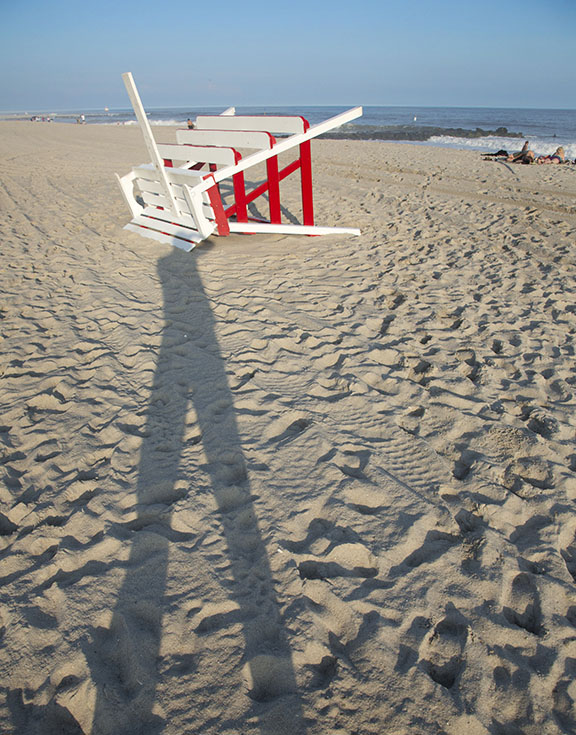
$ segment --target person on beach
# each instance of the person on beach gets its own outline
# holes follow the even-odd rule
[[[565,162],[565,154],[564,149],[560,145],[552,155],[543,156],[539,156],[536,162],[539,164],[559,164]]]
[[[498,158],[507,158],[509,154],[505,149],[501,149],[494,153],[491,152],[487,153],[483,153],[483,160],[494,160]]]
[[[187,125],[188,129],[193,129],[196,127],[190,118],[187,120]]]
[[[509,154],[507,150],[501,149],[494,153],[484,153],[484,160],[493,160],[501,158],[504,158],[508,161],[515,161],[519,157],[523,156],[527,152],[529,148],[529,141],[525,141],[525,142],[521,151],[517,153],[513,154]]]
[[[535,159],[535,155],[533,151],[529,149],[529,141],[525,141],[525,142],[521,151],[517,153],[509,155],[506,159],[507,162],[529,164],[533,163]]]

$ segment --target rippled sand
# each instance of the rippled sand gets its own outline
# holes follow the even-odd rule
[[[14,735],[184,735],[382,735],[538,735],[575,731],[576,665],[576,369],[573,344],[576,326],[576,167],[512,166],[483,161],[476,153],[374,142],[316,141],[313,145],[317,224],[362,227],[363,237],[216,237],[188,254],[122,230],[130,217],[113,178],[147,159],[137,128],[3,122],[0,126],[1,343],[0,628],[1,731]],[[286,216],[298,218],[298,179],[282,184]]]

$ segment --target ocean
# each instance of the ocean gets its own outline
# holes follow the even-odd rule
[[[399,107],[365,106],[363,117],[331,133],[329,137],[372,140],[388,140],[407,143],[494,152],[500,149],[518,151],[526,139],[537,155],[552,153],[560,144],[564,147],[567,158],[576,159],[576,110],[542,109],[429,107]],[[112,109],[108,110],[83,110],[60,112],[0,113],[0,119],[29,119],[33,116],[48,117],[58,122],[75,123],[82,113],[87,124],[126,125],[137,124],[132,109]],[[237,114],[261,114],[267,112],[271,114],[302,115],[312,124],[344,111],[347,107],[239,107],[235,108]],[[185,108],[154,108],[147,110],[151,125],[162,126],[184,125],[188,118],[194,119],[198,114],[219,114],[224,108],[214,107]]]

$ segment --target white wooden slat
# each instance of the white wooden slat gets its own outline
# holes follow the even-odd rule
[[[163,189],[159,182],[142,179],[136,179],[136,184],[140,192],[141,197],[148,205],[169,208],[167,200],[163,194]],[[185,213],[189,212],[189,206],[185,195],[183,186],[175,184],[170,184],[173,191],[176,204],[178,211]],[[206,194],[203,206],[204,215],[210,218],[214,218],[214,214]],[[132,211],[133,215],[140,213],[140,206],[136,211]]]
[[[224,148],[205,146],[169,144],[158,144],[158,149],[162,158],[181,161],[189,161],[220,164],[225,165],[233,165],[236,161],[234,151],[230,148]]]
[[[141,178],[137,178],[136,183],[139,189],[144,192],[159,194],[163,194],[163,189],[159,182]],[[182,187],[173,184],[172,186],[174,195],[177,198],[183,199]]]
[[[207,237],[214,231],[214,224],[208,220],[203,211],[203,196],[201,192],[194,191],[185,186],[184,190],[189,209],[192,216],[200,233],[205,237]]]
[[[162,194],[163,192],[159,182],[139,178],[135,180],[138,187],[141,191],[156,194]],[[183,186],[178,184],[170,183],[171,187],[173,191],[174,195],[177,200],[184,200]]]
[[[163,172],[164,171],[163,162],[158,153],[156,143],[136,86],[131,73],[127,73],[121,74],[144,138],[145,143],[154,165],[158,172],[159,178],[165,189],[164,192],[173,207],[172,195],[165,176]]]
[[[229,107],[221,113],[220,112],[220,116],[234,116],[235,114],[235,107],[231,106],[233,107]]]
[[[159,181],[159,177],[155,167],[150,164],[143,164],[133,168],[133,171],[136,173],[137,177],[151,181]],[[193,186],[204,179],[206,172],[194,170],[185,170],[186,177],[186,181],[189,185]],[[170,180],[170,175],[174,170],[174,169],[163,167],[163,170],[168,180]]]
[[[160,194],[150,193],[143,191],[140,195],[141,199],[146,203],[144,204],[154,207],[163,207],[165,210],[167,201],[166,197]],[[185,204],[184,200],[176,199],[176,204],[180,207]]]
[[[129,173],[122,177],[121,177],[116,174],[116,178],[126,203],[131,211],[132,216],[136,216],[139,208],[137,202],[135,201],[133,192],[135,176],[134,172]]]
[[[273,145],[274,139],[268,132],[260,131],[224,130],[220,131],[212,130],[177,130],[176,135],[177,143],[182,144],[226,146],[237,148],[262,149],[269,149]]]
[[[231,232],[246,233],[260,233],[264,234],[269,233],[311,235],[346,234],[358,236],[361,234],[360,230],[355,228],[342,228],[283,224],[261,223],[239,223],[230,221],[229,225]]]
[[[158,209],[153,206],[150,206],[143,209],[137,216],[146,216],[163,223],[171,223],[194,229],[194,230],[198,229],[194,218],[189,214],[175,214],[169,210],[165,209]]]
[[[209,173],[205,171],[201,172],[175,167],[165,169],[168,180],[171,184],[181,185],[185,185],[194,190],[201,191],[205,191],[215,185],[214,177],[217,172]],[[234,167],[228,166],[220,170],[228,171]]]
[[[152,218],[140,215],[132,219],[131,223],[139,226],[148,228],[171,235],[198,242],[206,238],[202,234],[195,229],[186,226]],[[212,229],[212,233],[215,229],[215,225]]]
[[[215,184],[211,174],[186,169],[174,168],[166,168],[165,170],[168,183],[176,198],[184,198],[183,186],[187,186],[195,190],[204,192]],[[161,192],[157,186],[158,180],[155,174],[155,170],[147,165],[143,165],[135,168],[134,170],[137,174],[137,183],[140,188],[144,187],[151,192],[163,193],[163,188]],[[204,199],[205,203],[209,203],[208,195],[204,193]]]
[[[159,181],[159,177],[156,168],[151,164],[141,164],[132,168],[137,177],[139,178],[156,181]]]
[[[145,192],[141,192],[140,196],[146,205],[153,207],[160,207],[167,208],[167,199],[162,195]],[[189,214],[189,204],[185,198],[176,197],[175,201],[179,212],[185,215]],[[211,219],[214,218],[213,210],[209,203],[203,201],[202,206],[203,215]],[[134,216],[141,212],[141,207],[137,211],[133,212]]]
[[[156,207],[164,207],[166,210],[166,202],[168,201],[164,195],[157,192],[152,192],[140,187],[140,196],[146,203]],[[182,208],[186,209],[186,201],[184,198],[184,193],[180,196],[175,196],[176,206]]]
[[[191,227],[195,229],[200,229],[195,215],[192,215],[192,211],[187,202],[183,202],[183,206],[176,215],[171,210],[165,209],[157,209],[155,204],[151,204],[145,208],[139,210],[138,215],[147,215],[166,222],[175,222],[184,226]],[[202,204],[202,220],[213,220],[213,211],[206,206]],[[197,211],[197,205],[193,211]]]
[[[159,242],[169,244],[185,251],[185,252],[189,252],[196,246],[197,242],[182,239],[136,225],[129,223],[123,228],[137,234]]]
[[[297,116],[274,116],[270,115],[252,116],[209,116],[201,115],[196,118],[196,129],[227,130],[264,131],[272,133],[281,133],[290,134],[303,133],[305,126],[304,119]]]

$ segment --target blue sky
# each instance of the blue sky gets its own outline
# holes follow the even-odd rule
[[[0,0],[0,110],[79,110],[130,106],[120,76],[123,71],[132,71],[146,107],[224,105],[400,105],[421,106],[576,107],[576,0],[333,0],[292,0],[283,3],[243,0],[167,0],[160,2],[126,0],[83,2],[64,0]]]

